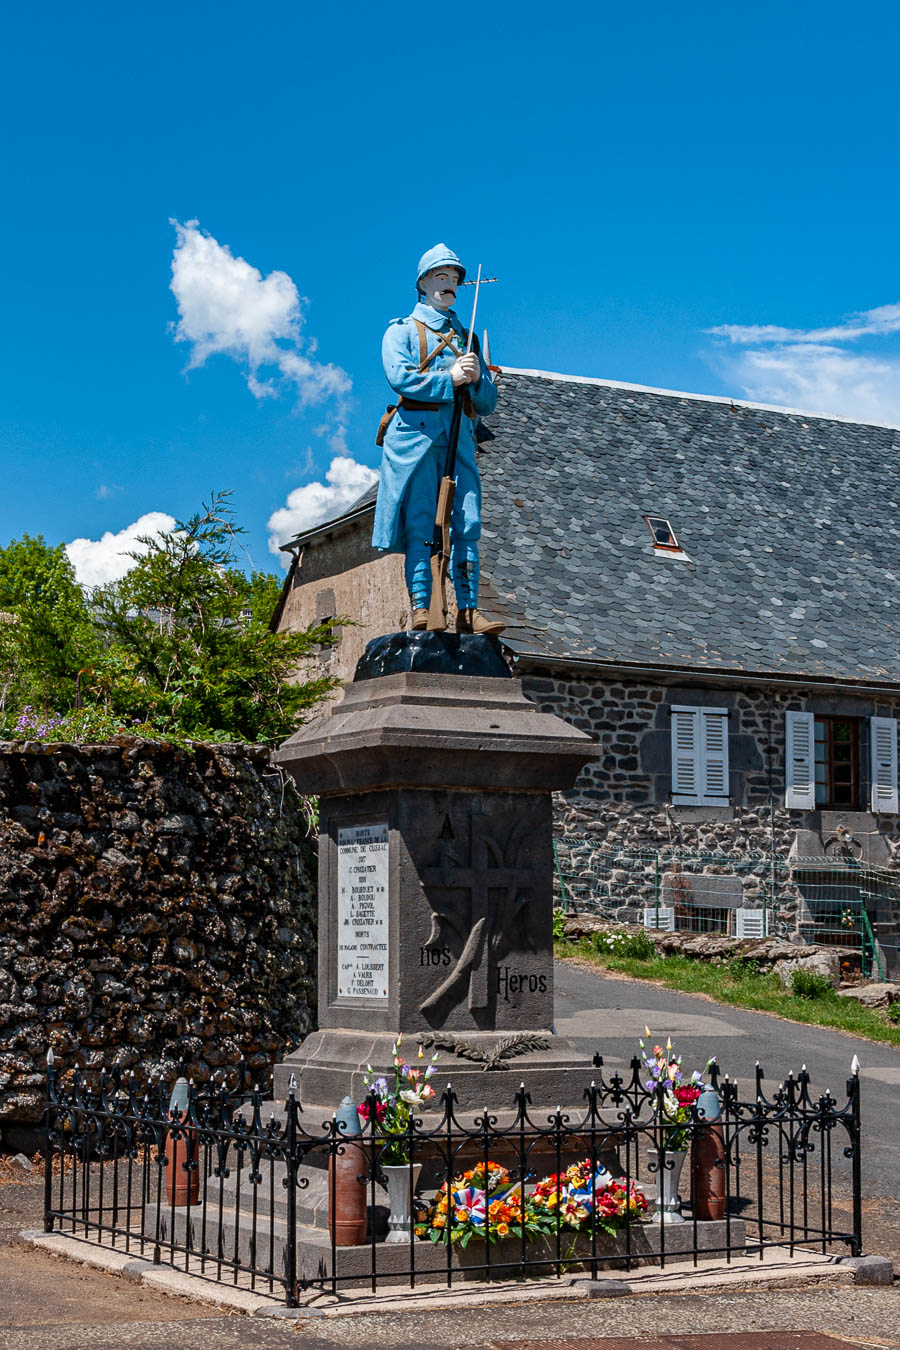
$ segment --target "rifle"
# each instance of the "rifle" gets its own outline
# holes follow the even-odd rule
[[[427,627],[429,631],[445,631],[447,616],[446,585],[450,556],[450,523],[455,494],[455,466],[462,414],[465,386],[454,389],[454,408],[449,432],[447,453],[438,492],[435,521],[435,530],[431,547],[431,569],[432,585]],[[471,353],[482,267],[479,263],[475,287],[472,316],[468,336],[466,352]]]
[[[446,629],[447,612],[446,585],[450,556],[450,524],[455,494],[455,465],[462,413],[463,391],[461,387],[454,390],[454,407],[449,433],[447,454],[438,493],[435,522],[435,531],[431,547],[431,569],[432,585],[427,627],[429,631],[442,631]]]

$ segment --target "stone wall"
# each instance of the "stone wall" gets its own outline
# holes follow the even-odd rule
[[[187,749],[122,737],[108,745],[87,747],[0,743],[0,1123],[40,1119],[47,1046],[62,1065],[109,1063],[116,1054],[126,1066],[185,1059],[205,1073],[243,1057],[261,1073],[312,1027],[315,1007],[315,937],[314,858],[298,793],[270,763],[265,747],[205,745]]]
[[[584,770],[574,790],[557,800],[558,847],[564,870],[590,870],[592,856],[618,850],[651,854],[676,847],[688,854],[730,854],[744,869],[743,904],[757,905],[772,857],[784,872],[789,859],[798,855],[849,857],[885,868],[900,868],[900,817],[866,812],[798,811],[785,808],[785,712],[791,710],[863,718],[875,715],[900,717],[900,703],[854,695],[825,694],[806,688],[688,686],[626,679],[595,680],[565,669],[556,674],[525,674],[524,691],[541,707],[596,735],[606,754]],[[728,707],[730,803],[722,808],[671,805],[671,705]],[[800,889],[785,886],[782,890],[781,930],[801,928],[809,918]],[[628,891],[628,913],[611,900],[609,914],[634,920],[647,884]],[[851,831],[853,841],[846,846],[837,832],[840,824]],[[863,794],[867,797],[867,755],[862,754]],[[623,890],[612,886],[610,894],[621,902]],[[726,870],[711,863],[706,872]]]

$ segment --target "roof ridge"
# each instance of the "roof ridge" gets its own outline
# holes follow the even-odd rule
[[[794,408],[782,405],[772,405],[734,398],[726,395],[711,395],[655,387],[603,378],[574,375],[536,369],[516,368],[504,364],[501,368],[504,375],[516,375],[570,383],[593,385],[623,390],[712,403],[814,419],[831,421],[860,426],[875,426],[900,432],[900,425],[882,421],[867,420],[841,415]]]

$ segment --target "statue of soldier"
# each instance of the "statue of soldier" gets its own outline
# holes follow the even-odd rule
[[[399,396],[397,409],[389,408],[381,424],[377,440],[383,450],[373,536],[376,549],[405,552],[405,575],[412,606],[411,628],[426,630],[432,583],[430,559],[439,486],[445,464],[456,389],[462,390],[463,406],[455,464],[456,487],[450,526],[450,574],[457,602],[456,632],[498,634],[504,625],[487,619],[478,611],[479,559],[477,543],[481,533],[481,482],[475,458],[477,419],[494,411],[498,392],[476,343],[467,355],[465,329],[453,309],[458,289],[467,274],[455,252],[440,243],[421,256],[417,274],[418,302],[409,317],[392,320],[383,338],[382,355],[386,379]]]

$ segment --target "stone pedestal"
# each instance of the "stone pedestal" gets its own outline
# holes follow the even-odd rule
[[[335,711],[303,726],[275,755],[303,792],[318,794],[320,802],[319,951],[319,1029],[276,1069],[275,1096],[284,1095],[291,1072],[299,1076],[305,1110],[331,1112],[346,1092],[361,1100],[367,1063],[381,1073],[390,1067],[392,1045],[401,1031],[411,1059],[418,1040],[441,1055],[436,1088],[451,1080],[461,1109],[508,1105],[523,1078],[537,1107],[579,1102],[592,1072],[553,1031],[552,876],[552,791],[570,787],[584,763],[600,753],[588,736],[526,700],[518,680],[498,676],[428,673],[408,669],[355,681]],[[476,668],[496,667],[496,642],[469,637],[466,647]],[[466,669],[457,638],[451,669]]]

